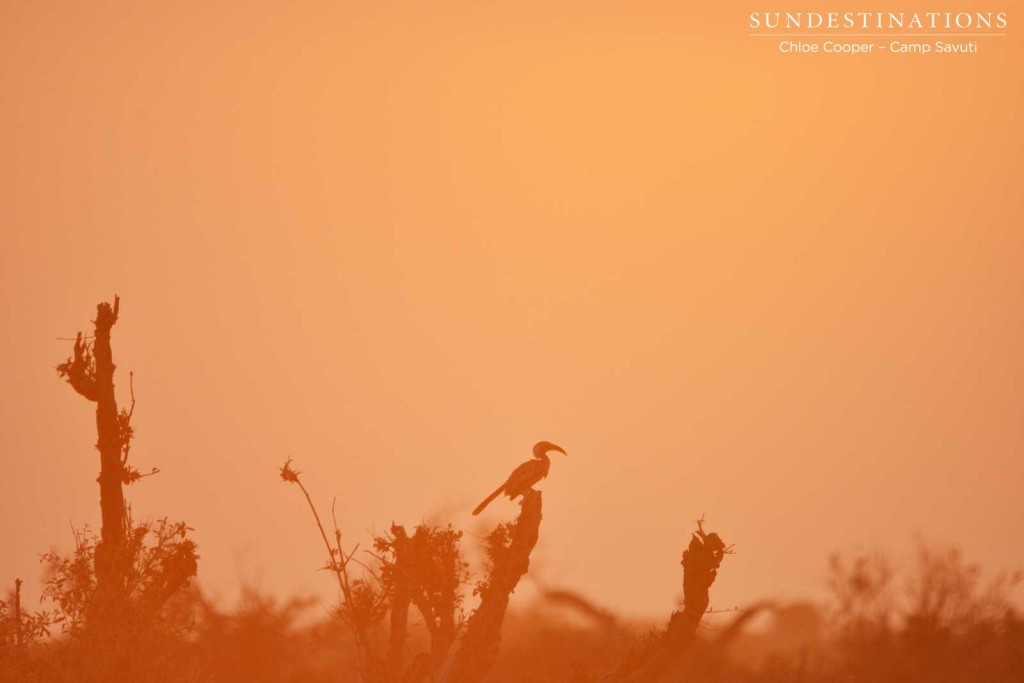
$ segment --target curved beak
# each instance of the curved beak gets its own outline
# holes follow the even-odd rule
[[[553,444],[549,444],[548,449],[549,450],[551,450],[559,452],[566,456],[568,455],[565,450],[561,447],[557,445]]]

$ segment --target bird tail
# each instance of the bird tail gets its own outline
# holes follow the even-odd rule
[[[475,508],[472,514],[475,516],[482,512],[487,505],[488,505],[503,492],[506,484],[502,484]]]

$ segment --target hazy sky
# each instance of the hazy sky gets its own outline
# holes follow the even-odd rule
[[[699,514],[735,548],[712,592],[714,607],[821,594],[829,552],[864,546],[902,554],[917,532],[937,543],[960,543],[969,557],[993,569],[1024,566],[1024,460],[1022,326],[1024,51],[1013,13],[1008,36],[984,39],[973,56],[786,57],[767,39],[748,36],[746,2],[724,10],[682,2],[549,2],[3,3],[0,9],[0,298],[2,302],[0,436],[0,586],[20,578],[38,595],[38,552],[72,547],[69,523],[98,525],[94,411],[53,372],[72,344],[54,339],[89,329],[97,302],[122,295],[121,318],[113,334],[121,400],[135,371],[135,466],[163,472],[128,489],[135,515],[185,519],[197,530],[202,587],[229,598],[241,579],[278,593],[330,591],[318,537],[298,492],[279,481],[275,469],[290,455],[324,508],[333,496],[349,545],[398,523],[446,519],[478,535],[488,529],[468,513],[543,438],[565,446],[544,486],[544,521],[530,576],[633,614],[666,614],[681,591],[680,553]],[[505,501],[488,508],[487,523],[510,518],[519,509]]]

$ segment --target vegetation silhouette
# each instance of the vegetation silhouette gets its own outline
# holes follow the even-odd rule
[[[514,590],[529,570],[530,557],[538,542],[542,517],[542,494],[532,486],[544,478],[549,468],[548,451],[564,449],[542,440],[534,446],[534,459],[516,469],[510,478],[476,509],[474,515],[501,492],[520,498],[520,513],[514,521],[499,524],[486,538],[487,575],[477,583],[474,592],[480,603],[468,618],[463,619],[460,587],[469,576],[459,545],[463,535],[450,527],[419,526],[411,537],[403,527],[393,524],[390,534],[374,539],[376,568],[356,559],[357,546],[347,553],[341,543],[342,534],[332,510],[333,532],[329,535],[310,496],[290,458],[279,470],[280,479],[298,486],[307,501],[327,553],[327,563],[322,567],[335,575],[339,589],[339,614],[352,633],[358,669],[357,680],[373,683],[395,681],[435,681],[439,683],[472,683],[483,681],[498,660],[503,626]],[[709,591],[724,557],[730,550],[716,533],[706,532],[701,518],[682,559],[684,608],[672,614],[667,627],[600,680],[610,681],[653,681],[676,670],[696,639],[697,628],[709,607]],[[430,651],[414,656],[407,666],[404,662],[410,605],[418,607],[430,639]],[[372,635],[388,612],[391,616],[386,658]],[[581,668],[572,675],[575,681],[597,680]],[[365,571],[359,578],[350,573],[353,563]]]
[[[111,332],[120,315],[120,299],[98,305],[92,336],[77,335],[71,356],[57,368],[59,376],[96,407],[101,526],[98,534],[87,525],[74,530],[74,549],[67,555],[51,551],[42,555],[44,610],[25,609],[20,577],[0,602],[0,681],[204,682],[353,681],[364,683],[520,683],[531,680],[564,683],[889,681],[921,682],[1019,681],[1024,673],[1024,620],[1012,596],[1021,574],[1001,574],[989,580],[956,549],[937,550],[918,540],[914,568],[901,574],[882,554],[834,555],[830,562],[827,606],[764,601],[716,617],[716,630],[700,628],[710,613],[710,593],[730,547],[700,519],[682,553],[682,604],[663,625],[625,619],[571,589],[541,588],[537,601],[513,606],[512,595],[529,574],[541,531],[544,495],[534,487],[549,474],[549,451],[566,452],[546,440],[534,445],[534,458],[520,466],[473,513],[477,514],[502,493],[520,501],[516,518],[498,524],[483,537],[484,565],[474,573],[463,552],[464,533],[450,524],[392,525],[367,548],[345,542],[332,504],[329,527],[289,458],[277,471],[281,479],[302,491],[326,553],[323,567],[337,583],[338,603],[325,619],[310,616],[315,600],[295,598],[282,602],[243,585],[239,602],[230,610],[214,604],[191,583],[197,572],[197,547],[186,524],[163,519],[134,521],[124,488],[145,477],[128,461],[135,433],[133,376],[129,374],[129,408],[117,407]]]

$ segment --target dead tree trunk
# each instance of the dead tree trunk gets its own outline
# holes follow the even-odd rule
[[[392,524],[392,531],[394,539],[392,544],[394,557],[394,586],[390,608],[390,630],[387,667],[389,680],[396,681],[400,680],[404,665],[403,659],[407,635],[408,611],[413,598],[415,579],[410,566],[411,542],[404,527]]]
[[[521,503],[521,513],[513,525],[499,527],[489,538],[491,546],[487,549],[493,564],[487,580],[480,590],[480,605],[468,620],[465,630],[451,647],[438,679],[438,683],[478,683],[494,664],[500,647],[501,629],[511,594],[529,567],[529,557],[538,540],[542,511],[541,492],[531,489],[524,493]]]
[[[606,683],[653,683],[670,674],[674,675],[678,668],[696,640],[697,629],[710,603],[709,590],[716,578],[719,566],[728,549],[717,534],[704,532],[702,522],[698,521],[698,531],[693,534],[688,548],[684,551],[681,563],[683,567],[684,609],[672,614],[665,631],[643,658],[626,662],[616,671],[602,679]]]
[[[21,607],[21,588],[22,582],[20,578],[15,578],[15,585],[14,615],[15,623],[15,650],[20,653],[24,645],[22,616]]]
[[[97,544],[95,555],[95,568],[97,581],[97,608],[102,614],[113,615],[120,613],[125,605],[125,555],[126,539],[123,485],[124,465],[122,456],[130,436],[128,422],[119,415],[115,395],[113,378],[116,367],[113,361],[110,339],[112,326],[117,322],[119,310],[119,298],[115,295],[113,306],[106,302],[98,304],[92,344],[84,341],[80,332],[75,342],[73,357],[58,367],[58,372],[81,395],[88,400],[96,403],[97,447],[100,453],[100,473],[98,478],[102,524],[101,529],[101,542]]]

